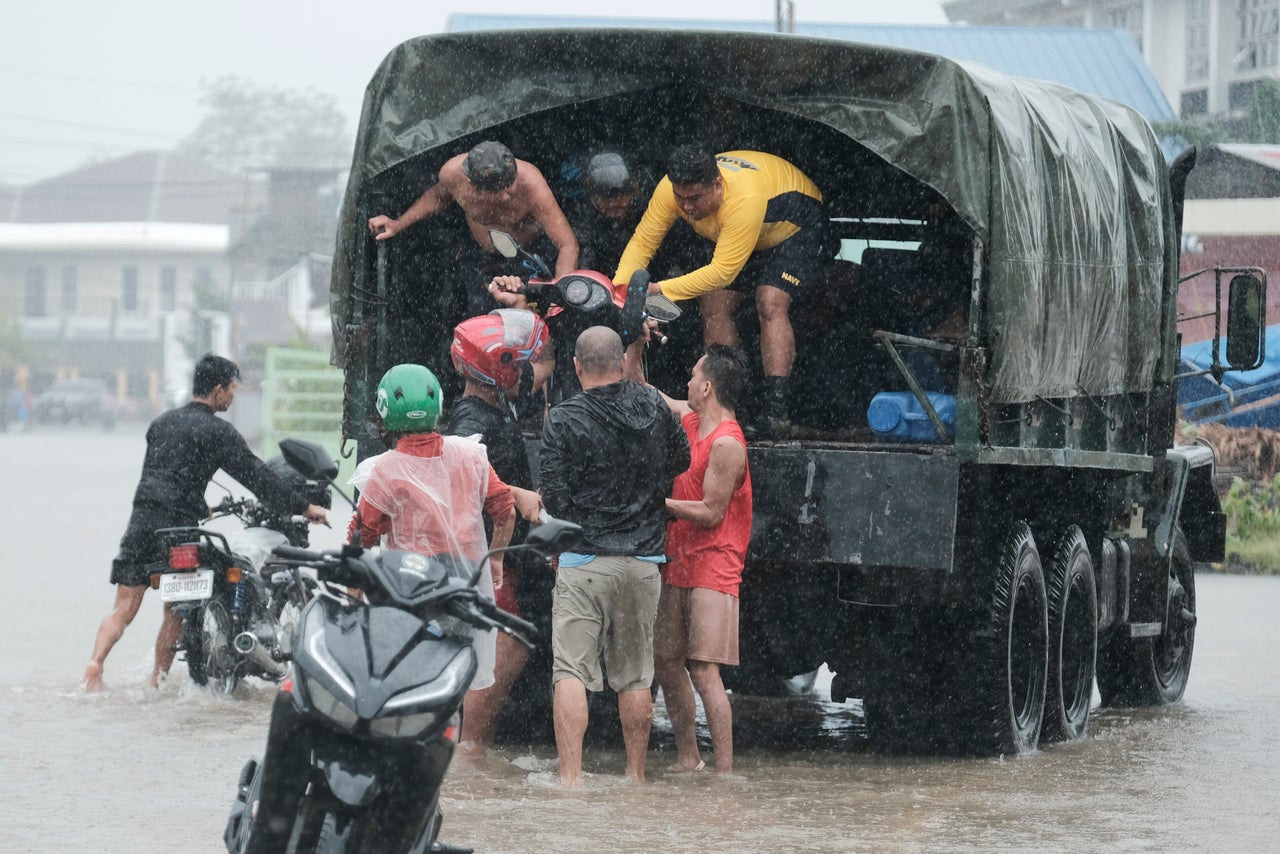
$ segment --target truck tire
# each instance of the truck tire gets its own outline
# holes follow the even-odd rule
[[[1085,538],[1079,527],[1073,525],[1058,539],[1047,579],[1049,641],[1049,667],[1041,739],[1051,741],[1075,740],[1083,737],[1087,729],[1096,668],[1097,642],[1097,611],[1095,582],[1092,561]]]
[[[958,751],[983,755],[1023,754],[1036,748],[1043,718],[1048,664],[1048,619],[1044,575],[1032,532],[1026,522],[1020,521],[1011,526],[999,550],[993,578],[986,582],[987,588],[973,621],[957,638],[950,694],[956,703],[959,726],[952,729],[951,740]]]
[[[1098,678],[1099,688],[1104,706],[1129,707],[1173,704],[1183,697],[1189,676],[1195,635],[1195,596],[1194,571],[1187,541],[1181,529],[1177,527],[1172,541],[1168,580],[1165,623],[1162,634],[1158,637],[1131,638],[1123,625],[1105,642],[1099,653]]]

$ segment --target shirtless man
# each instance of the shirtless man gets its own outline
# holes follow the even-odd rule
[[[452,201],[462,208],[476,246],[485,254],[498,257],[489,234],[490,228],[508,232],[524,247],[532,250],[544,234],[557,249],[555,268],[557,278],[577,268],[579,248],[577,240],[542,173],[532,163],[516,159],[506,146],[496,141],[483,141],[465,154],[460,154],[446,161],[440,169],[438,181],[397,218],[381,215],[370,218],[368,225],[376,240],[387,240],[416,222],[440,212]]]

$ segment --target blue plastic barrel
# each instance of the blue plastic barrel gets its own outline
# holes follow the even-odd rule
[[[877,437],[886,440],[925,443],[936,443],[940,441],[933,424],[920,405],[913,393],[907,392],[882,392],[874,395],[867,412],[868,424]],[[954,436],[956,404],[954,395],[935,392],[925,392],[943,423],[949,439]]]

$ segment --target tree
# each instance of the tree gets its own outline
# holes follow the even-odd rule
[[[1249,110],[1242,116],[1206,118],[1202,120],[1177,120],[1153,123],[1153,128],[1159,137],[1171,137],[1201,148],[1220,143],[1280,144],[1280,80],[1266,78],[1253,81]]]
[[[17,321],[0,312],[0,371],[13,370],[23,365],[31,366],[41,361],[37,350],[23,337]]]
[[[303,92],[261,86],[228,74],[208,84],[200,101],[208,111],[195,130],[179,144],[179,150],[231,172],[270,168],[343,168],[350,160],[352,140],[347,130],[347,119],[338,108],[336,97],[308,90]]]
[[[1252,90],[1251,107],[1246,120],[1247,142],[1265,144],[1280,144],[1280,80],[1268,78],[1255,81]]]

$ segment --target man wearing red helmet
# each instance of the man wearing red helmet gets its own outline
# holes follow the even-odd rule
[[[532,364],[536,374],[543,366],[538,359],[548,339],[547,325],[534,312],[522,309],[502,309],[466,320],[456,326],[450,352],[455,369],[466,380],[463,395],[451,408],[439,431],[446,436],[478,436],[487,449],[489,462],[500,478],[511,487],[520,511],[512,541],[521,542],[528,530],[524,519],[536,518],[542,503],[533,486],[524,440],[505,394],[519,386],[523,365]],[[528,661],[529,650],[506,635],[498,636],[494,682],[488,689],[469,692],[464,707],[462,739],[484,749],[493,745],[499,716],[509,692]],[[531,569],[542,559],[531,553],[506,554],[503,566],[503,583],[495,591],[495,604],[509,612],[521,614],[516,595],[522,570]]]

